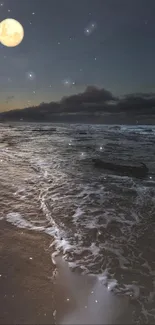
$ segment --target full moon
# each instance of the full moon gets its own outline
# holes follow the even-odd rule
[[[22,42],[24,35],[24,30],[22,26],[19,22],[14,19],[9,18],[4,20],[0,23],[0,42],[5,46],[10,47],[14,47],[18,45]]]

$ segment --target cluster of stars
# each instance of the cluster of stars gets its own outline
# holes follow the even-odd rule
[[[96,23],[94,22],[92,23],[91,23],[85,28],[84,32],[86,36],[88,36],[92,34],[95,30],[97,27]]]
[[[4,5],[4,3],[0,3],[0,7],[3,7]],[[7,10],[10,14],[11,10],[10,9]]]
[[[32,16],[36,15],[35,14],[35,12],[32,12]],[[29,21],[29,24],[32,25],[32,21]]]
[[[76,84],[76,82],[71,80],[72,79],[66,79],[64,80],[63,81],[63,85],[65,86],[72,87],[70,86],[75,86]]]

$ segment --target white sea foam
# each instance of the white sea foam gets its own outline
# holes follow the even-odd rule
[[[78,207],[76,211],[72,217],[74,223],[75,222],[79,221],[79,219],[83,214],[84,213],[81,208]]]
[[[9,222],[15,226],[17,226],[19,228],[32,229],[30,230],[44,231],[44,227],[42,227],[38,226],[38,227],[33,225],[31,222],[25,220],[24,217],[23,217],[18,213],[10,213],[6,215],[6,221]]]
[[[106,287],[108,287],[108,291],[112,291],[118,284],[117,280],[114,279],[108,282],[108,286]]]
[[[93,243],[92,243],[90,247],[90,249],[91,251],[94,256],[99,254],[100,250],[100,248],[95,245],[97,244]]]

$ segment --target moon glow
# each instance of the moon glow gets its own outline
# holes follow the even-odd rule
[[[18,21],[14,19],[9,18],[4,20],[0,23],[0,42],[5,46],[10,47],[14,47],[20,44],[22,41],[24,37],[24,30],[22,26]]]

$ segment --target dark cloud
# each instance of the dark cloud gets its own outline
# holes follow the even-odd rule
[[[91,104],[105,103],[109,101],[115,101],[116,99],[112,94],[110,91],[103,89],[105,88],[100,89],[94,86],[88,86],[84,92],[64,98],[62,98],[61,103],[63,103],[65,105],[72,105]]]
[[[127,95],[122,99],[118,102],[117,109],[119,109],[119,111],[123,111],[133,113],[131,114],[138,113],[144,114],[149,114],[153,112],[155,113],[155,94],[151,93],[146,93],[142,94],[131,94]]]
[[[0,114],[1,118],[17,120],[21,118],[25,120],[42,121],[58,121],[60,120],[65,122],[70,121],[70,122],[78,120],[79,121],[96,121],[96,123],[103,122],[107,121],[107,123],[113,122],[118,119],[121,124],[125,120],[132,120],[132,124],[137,118],[144,117],[145,119],[155,115],[155,93],[146,93],[128,94],[121,98],[117,98],[109,91],[104,88],[100,89],[94,86],[90,86],[82,93],[76,94],[71,96],[65,97],[64,96],[60,102],[41,103],[38,107],[30,107],[19,110],[13,110],[9,112],[5,112]],[[7,101],[12,100],[15,96],[7,96]]]

